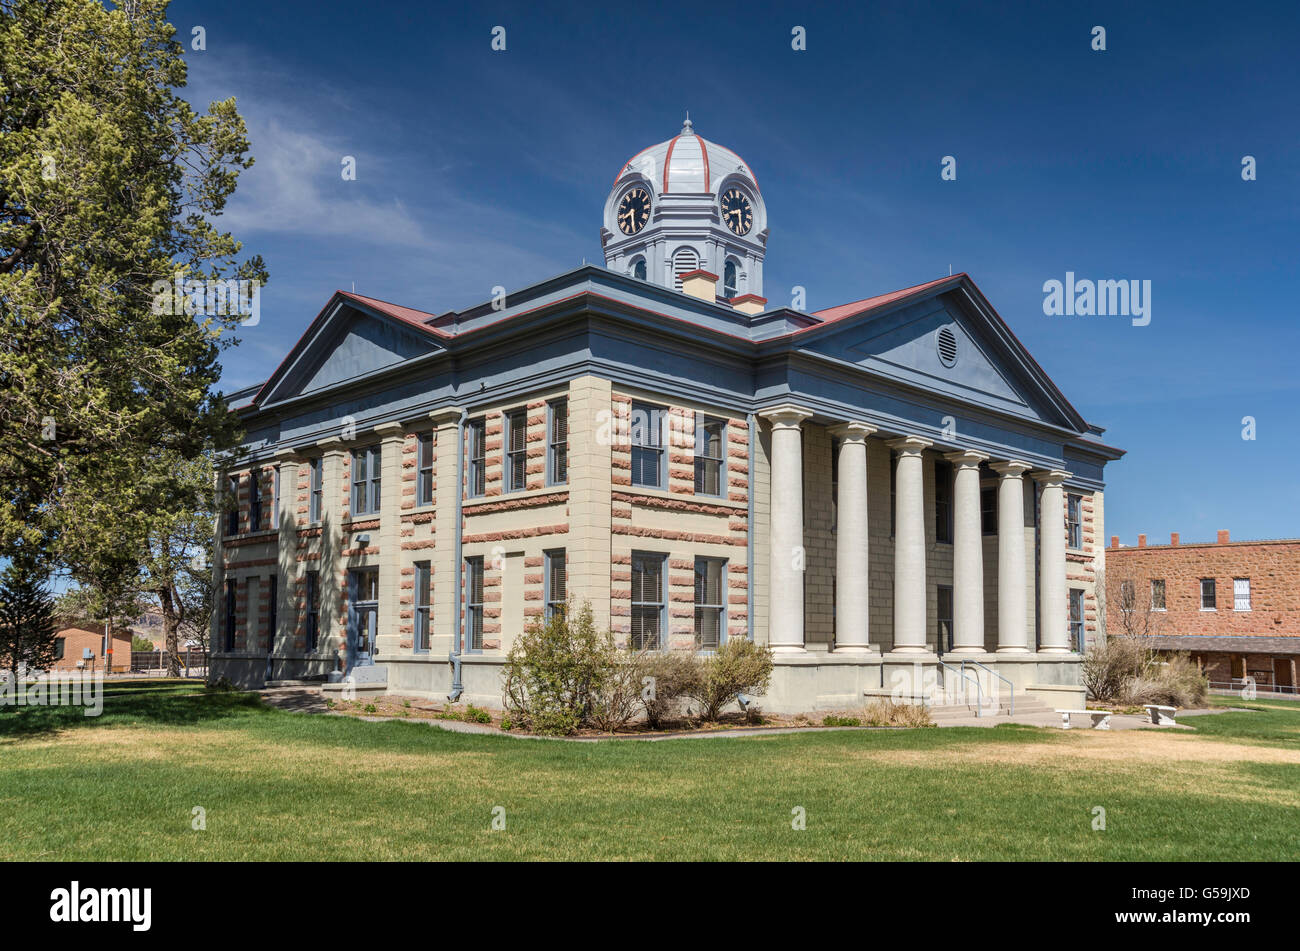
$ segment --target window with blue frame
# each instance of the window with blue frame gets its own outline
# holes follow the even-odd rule
[[[352,482],[351,513],[353,517],[365,514],[377,514],[380,510],[381,498],[382,446],[376,445],[360,449],[354,450],[352,454]]]
[[[696,414],[695,467],[695,492],[702,495],[719,496],[724,494],[726,476],[725,469],[726,420]]]
[[[567,397],[548,402],[547,478],[549,484],[556,485],[567,483],[568,445],[569,435],[568,404]]]
[[[1085,593],[1084,589],[1070,588],[1069,593],[1069,631],[1072,650],[1079,652],[1084,651],[1084,639],[1085,635],[1084,624],[1084,603]]]
[[[566,605],[567,587],[567,559],[565,549],[547,551],[544,553],[545,561],[545,616],[547,620],[564,613]]]
[[[239,484],[240,480],[238,475],[228,476],[227,492],[226,536],[234,536],[239,534],[240,515],[239,510]]]
[[[430,647],[430,626],[431,622],[430,595],[430,584],[431,576],[430,563],[426,561],[414,563],[414,650],[419,651],[427,651]]]
[[[666,410],[662,407],[637,402],[633,404],[630,425],[632,480],[632,486],[664,488],[665,457],[663,433]]]
[[[724,640],[726,620],[726,585],[727,563],[724,559],[697,557],[695,561],[694,627],[696,650],[716,651]]]
[[[417,443],[417,505],[425,506],[433,503],[434,458],[434,448],[433,435],[430,431],[419,435]]]
[[[1073,494],[1067,494],[1067,511],[1068,545],[1071,549],[1082,550],[1082,539],[1081,496]]]
[[[256,532],[261,530],[261,522],[262,508],[259,470],[255,468],[249,473],[249,532]]]
[[[631,629],[629,646],[635,650],[660,650],[664,645],[664,616],[666,608],[665,589],[665,565],[667,556],[663,554],[638,552],[632,554],[631,575]]]
[[[310,474],[309,497],[309,516],[311,524],[317,524],[322,520],[323,500],[323,460],[319,457],[310,460],[309,467]]]
[[[521,408],[504,413],[505,446],[504,475],[506,492],[526,490],[527,472],[527,411]]]
[[[482,497],[485,492],[486,459],[485,454],[485,420],[481,418],[466,423],[465,435],[468,466],[466,485],[466,496],[470,498]]]
[[[483,650],[484,614],[484,559],[480,556],[465,559],[465,599],[466,603],[465,616],[466,622],[465,641],[467,649],[477,651]]]

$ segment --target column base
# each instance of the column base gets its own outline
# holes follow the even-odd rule
[[[770,647],[774,654],[802,654],[807,653],[807,649],[802,645],[774,645]]]
[[[837,645],[831,653],[835,655],[865,655],[880,654],[879,649],[870,645],[847,645],[843,646]]]

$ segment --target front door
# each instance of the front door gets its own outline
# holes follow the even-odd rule
[[[373,665],[376,651],[378,592],[378,568],[352,570],[349,574],[348,637],[349,667]]]

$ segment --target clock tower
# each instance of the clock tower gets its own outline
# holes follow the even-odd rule
[[[736,152],[697,136],[688,117],[677,136],[638,152],[620,168],[606,202],[601,237],[607,267],[676,290],[682,289],[681,275],[701,268],[718,275],[717,296],[728,299],[747,294],[762,296],[762,269],[768,230],[764,202],[752,171]]]

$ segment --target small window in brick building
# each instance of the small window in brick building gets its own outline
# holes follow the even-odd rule
[[[482,650],[483,645],[484,621],[484,560],[481,556],[468,558],[465,562],[465,575],[466,624],[465,639],[467,649],[477,651]]]
[[[726,561],[721,559],[695,558],[695,603],[694,630],[697,650],[711,651],[719,648],[726,619]]]
[[[1153,579],[1151,582],[1151,609],[1154,611],[1166,611],[1166,606],[1165,581],[1162,579]]]
[[[725,474],[724,450],[726,427],[725,421],[697,414],[694,471],[696,494],[718,496],[722,494]]]
[[[228,476],[227,495],[228,493],[227,503],[228,507],[226,519],[226,536],[236,536],[239,532],[239,475]]]
[[[520,491],[526,489],[527,461],[527,421],[526,410],[520,409],[504,413],[506,446],[505,461],[505,491]]]
[[[1250,578],[1234,578],[1234,611],[1251,611],[1250,582]]]
[[[1081,506],[1082,499],[1079,495],[1067,494],[1067,513],[1068,545],[1071,549],[1082,550],[1082,529]]]
[[[465,437],[467,447],[468,467],[466,490],[467,497],[474,498],[483,496],[485,492],[485,472],[486,468],[485,449],[485,421],[480,419],[470,421],[466,424]]]
[[[564,614],[566,608],[567,588],[567,565],[566,550],[560,549],[545,552],[545,615],[547,619]]]
[[[433,504],[433,433],[419,434],[417,445],[417,505],[423,506]]]
[[[1084,603],[1085,593],[1084,589],[1070,588],[1069,593],[1069,629],[1072,651],[1083,652],[1085,646],[1084,641],[1085,636],[1084,623]]]
[[[430,580],[431,576],[430,563],[426,561],[414,563],[414,650],[419,651],[428,651],[430,646],[430,627],[431,621],[430,600]]]
[[[634,402],[630,421],[632,486],[663,488],[664,446],[663,432],[667,412],[661,407]]]
[[[1216,610],[1216,601],[1215,580],[1211,578],[1200,579],[1201,606],[1201,610],[1210,611]]]
[[[568,399],[558,399],[548,403],[548,482],[555,486],[567,483],[568,442],[569,438]]]
[[[661,648],[661,630],[665,605],[664,574],[665,555],[649,553],[634,553],[632,557],[631,622],[630,647],[635,650],[657,650]]]

